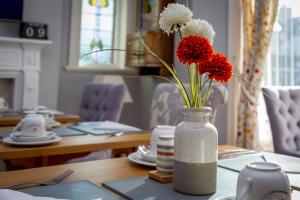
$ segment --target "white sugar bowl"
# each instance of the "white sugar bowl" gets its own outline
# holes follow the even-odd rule
[[[263,162],[256,162],[249,164],[244,168],[243,168],[238,178],[237,188],[236,195],[236,200],[291,200],[290,187],[289,179],[279,165],[273,163]]]

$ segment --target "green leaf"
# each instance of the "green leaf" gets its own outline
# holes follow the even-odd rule
[[[101,6],[104,7],[108,7],[109,5],[109,1],[107,0],[101,0]]]
[[[177,82],[179,86],[179,91],[182,95],[187,107],[189,108],[191,107],[191,103],[185,87],[182,81],[179,77],[174,71],[170,65],[168,64],[161,58],[150,49],[145,42],[142,37],[141,33],[137,30],[138,35],[140,40],[142,44],[149,53],[160,61],[168,70],[173,76]]]
[[[91,6],[95,6],[96,8],[97,4],[97,0],[88,0],[89,5]]]
[[[103,42],[100,38],[97,44],[97,47],[102,50],[104,46]]]
[[[93,50],[96,46],[97,45],[95,39],[92,39],[92,40],[89,45],[91,50]]]

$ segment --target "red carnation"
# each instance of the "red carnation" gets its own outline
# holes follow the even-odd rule
[[[213,49],[209,41],[205,38],[200,37],[196,36],[189,36],[184,38],[180,41],[180,42],[177,48],[176,54],[180,61],[180,62],[185,64],[188,63],[188,64],[197,63],[203,62],[209,60],[213,53]]]
[[[219,53],[215,54],[213,54],[210,60],[206,62],[201,65],[199,65],[199,69],[198,69],[200,74],[208,73],[209,78],[219,82],[222,82],[227,83],[232,77],[232,66],[229,62],[226,56],[223,55]]]

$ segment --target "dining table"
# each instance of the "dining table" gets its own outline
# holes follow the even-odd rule
[[[148,175],[149,171],[153,170],[154,168],[135,164],[130,162],[127,157],[122,157],[120,158],[92,161],[77,163],[52,166],[21,170],[14,171],[0,172],[0,188],[16,184],[17,183],[26,181],[41,181],[48,180],[69,169],[74,171],[74,173],[63,181],[63,183],[69,183],[83,180],[87,180],[95,184],[100,187],[103,182],[127,179],[144,176]],[[222,154],[227,154],[228,157],[230,152],[234,154],[243,150],[240,148],[228,145],[219,145],[219,156]],[[300,197],[300,192],[296,191],[292,191],[292,200],[298,200]]]
[[[25,147],[21,146],[7,145],[0,138],[0,160],[12,161],[18,164],[20,159],[23,164],[25,159],[36,158],[40,158],[41,160],[38,165],[34,164],[30,164],[29,167],[45,166],[49,166],[49,161],[55,157],[59,160],[66,158],[63,162],[68,159],[67,155],[85,155],[85,153],[102,150],[106,150],[111,149],[115,151],[122,150],[134,149],[140,145],[149,145],[151,136],[151,131],[140,131],[138,132],[126,132],[120,136],[110,135],[95,135],[87,134],[83,135],[69,136],[61,137],[61,141],[50,145],[38,146],[29,146]],[[8,131],[13,129],[13,127],[0,127],[0,131]],[[29,161],[35,163],[37,161]]]

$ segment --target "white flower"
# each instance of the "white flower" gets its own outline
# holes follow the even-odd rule
[[[175,3],[171,3],[173,4],[168,4],[168,6],[164,8],[164,9],[160,15],[159,24],[160,24],[160,28],[169,35],[171,33],[172,33],[177,30],[177,25],[181,25],[180,26],[184,25],[190,21],[192,20],[193,13],[192,13],[190,9],[185,6],[181,4]]]
[[[214,35],[215,37],[215,32],[211,24],[204,20],[196,19],[198,20],[193,20],[191,21],[181,28],[183,38],[190,35],[203,37],[208,39],[211,44],[213,43]]]

